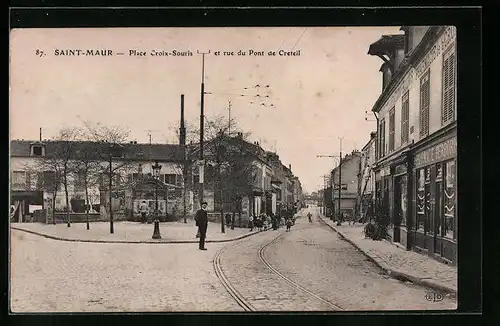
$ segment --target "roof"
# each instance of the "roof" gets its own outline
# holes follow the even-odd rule
[[[395,34],[391,35],[384,35],[378,40],[370,45],[368,53],[370,55],[379,55],[386,54],[396,49],[400,49],[404,48],[404,41],[405,37],[404,34]]]
[[[139,160],[148,159],[162,161],[178,161],[183,159],[183,155],[181,146],[176,144],[162,144],[126,143],[121,145],[128,148],[131,155],[130,158]],[[11,144],[10,155],[13,157],[30,157],[30,144],[44,144],[46,149],[46,155],[50,155],[56,151],[64,143],[61,141],[47,141],[43,142],[27,140],[13,140],[9,143]],[[108,143],[102,142],[104,143],[76,141],[71,143],[75,146],[77,152],[83,149],[86,145],[90,143],[97,148],[101,148],[100,153],[107,151]]]

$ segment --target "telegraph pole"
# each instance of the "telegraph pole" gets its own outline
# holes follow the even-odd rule
[[[199,154],[200,164],[203,164],[203,159],[204,125],[204,94],[205,96],[204,87],[204,75],[205,75],[204,71],[205,65],[204,66],[205,54],[210,54],[210,51],[206,52],[197,52],[202,55],[202,71],[201,88],[200,123],[200,152]],[[204,187],[203,182],[204,166],[203,169],[200,165],[199,186],[199,195],[200,207],[204,197],[203,195]]]
[[[342,166],[341,168],[342,160],[342,138],[344,137],[340,137],[340,148],[339,167],[339,185],[338,196],[339,200],[338,207],[338,212],[339,216],[338,220],[337,225],[341,225],[341,217],[342,219],[341,210],[341,190],[342,186],[341,181],[342,180],[341,178]]]
[[[228,133],[230,138],[231,134],[231,102],[229,99],[228,104],[228,109],[229,113],[228,122]]]

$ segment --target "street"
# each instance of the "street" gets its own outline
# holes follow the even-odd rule
[[[431,290],[389,278],[360,252],[319,221],[316,208],[311,208],[313,223],[309,224],[303,210],[291,232],[269,230],[232,243],[208,244],[208,251],[199,251],[196,244],[101,244],[58,241],[15,230],[11,231],[11,309],[15,312],[68,312],[73,311],[92,312],[160,311],[288,311],[383,310],[456,309],[456,301],[446,297],[440,302],[427,301],[426,295]]]

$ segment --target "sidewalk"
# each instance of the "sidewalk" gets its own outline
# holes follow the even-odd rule
[[[90,224],[90,230],[86,230],[86,223],[73,223],[70,228],[64,223],[53,225],[54,224],[32,223],[11,223],[11,229],[20,230],[57,240],[84,242],[117,243],[198,243],[196,236],[197,228],[192,220],[187,223],[177,222],[168,222],[160,223],[160,233],[162,238],[157,240],[152,239],[154,224],[142,224],[138,222],[114,222],[114,233],[110,235],[110,226],[109,222],[95,222]],[[219,242],[227,242],[241,239],[257,233],[258,231],[249,232],[249,228],[236,228],[232,231],[230,227],[225,226],[225,233],[221,233],[221,227],[219,223],[210,223],[209,221],[208,226],[206,242],[210,243]]]
[[[336,226],[336,222],[319,214],[319,218],[329,226],[343,238],[356,247],[376,264],[388,273],[389,276],[399,279],[406,279],[416,284],[432,288],[439,291],[447,293],[456,294],[457,290],[457,268],[439,262],[422,254],[406,250],[386,240],[376,241],[366,238],[363,232],[364,226],[359,224],[349,226],[346,221],[340,226]]]

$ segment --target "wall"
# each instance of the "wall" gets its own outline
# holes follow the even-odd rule
[[[403,77],[391,95],[383,105],[379,112],[379,120],[385,119],[385,142],[386,156],[391,155],[388,151],[389,137],[389,111],[395,105],[395,142],[394,151],[402,150],[408,143],[420,141],[420,124],[419,120],[420,116],[420,78],[430,67],[430,101],[429,124],[429,135],[441,129],[443,126],[441,125],[442,89],[443,76],[442,75],[443,55],[450,46],[456,46],[456,31],[455,27],[449,26],[433,45],[431,49],[417,65],[416,67],[412,67]],[[401,117],[402,97],[408,89],[409,91],[409,142],[405,144],[401,144]],[[421,38],[424,29],[420,27],[414,27],[411,29],[416,29],[417,36]],[[456,110],[455,111],[455,120],[456,118]]]
[[[347,184],[347,190],[342,189],[341,193],[348,194],[352,194],[357,195],[358,191],[358,174],[360,171],[360,165],[361,159],[360,154],[355,155],[357,156],[352,156],[342,163],[341,180],[341,184]],[[335,168],[333,171],[332,176],[335,184],[338,184],[339,174],[338,176],[339,169]],[[338,193],[338,189],[334,192]]]

